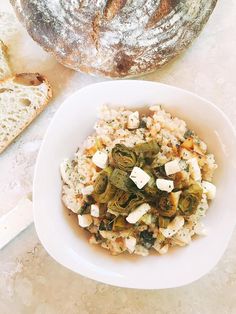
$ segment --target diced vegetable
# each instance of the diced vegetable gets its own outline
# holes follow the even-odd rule
[[[142,153],[150,155],[156,155],[160,150],[160,148],[156,140],[151,140],[151,141],[135,145],[134,149],[137,154]]]
[[[194,142],[192,137],[190,137],[186,139],[181,145],[181,147],[191,150],[193,149],[193,146]]]
[[[138,190],[136,186],[129,176],[126,172],[120,169],[116,168],[117,169],[114,169],[109,179],[111,184],[112,184],[117,188],[121,190],[126,192],[130,192],[132,191],[137,192]]]
[[[121,231],[127,229],[125,228],[130,228],[130,226],[127,222],[125,218],[123,216],[119,216],[114,220],[113,227],[113,231]]]
[[[113,185],[109,182],[109,178],[112,173],[112,168],[108,167],[101,172],[100,172],[94,184],[94,191],[93,196],[97,202],[102,203],[106,203],[110,201],[112,199],[116,192],[116,189],[114,185]]]
[[[167,228],[168,224],[170,223],[170,219],[166,217],[159,216],[158,220],[158,224],[160,228]]]
[[[129,148],[122,144],[116,144],[114,148],[112,150],[112,156],[113,162],[115,166],[116,167],[124,171],[132,171],[133,167],[137,165],[138,163],[138,158],[136,154],[132,148]]]
[[[141,221],[143,222],[147,225],[151,225],[152,221],[152,214],[144,214],[146,215],[142,216]]]
[[[174,193],[162,193],[162,194],[157,201],[157,209],[160,215],[164,217],[172,217],[176,215],[177,210],[177,206],[176,202],[175,195]]]
[[[191,185],[188,189],[186,189],[181,193],[179,201],[179,208],[180,212],[184,215],[191,215],[195,213],[199,204],[200,204],[202,197],[203,191],[200,185],[196,183],[196,184]]]
[[[140,205],[145,202],[144,196],[140,194],[135,194],[129,193],[119,190],[118,190],[113,198],[108,204],[108,209],[111,209],[112,212],[118,213],[122,215],[127,215],[133,210]]]

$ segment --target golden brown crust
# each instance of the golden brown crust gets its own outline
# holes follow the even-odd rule
[[[189,46],[198,35],[210,16],[218,0],[162,0],[158,1],[150,0],[135,1],[119,0],[96,0],[92,1],[52,0],[10,0],[20,20],[25,26],[32,38],[37,42],[47,51],[52,53],[59,62],[70,68],[88,73],[112,77],[121,77],[134,76],[153,71],[157,68],[165,64]]]
[[[8,48],[2,40],[0,38],[0,47],[4,56],[4,57],[8,64],[9,72],[8,76],[9,78],[12,74],[12,71],[10,63],[10,60],[8,52]]]

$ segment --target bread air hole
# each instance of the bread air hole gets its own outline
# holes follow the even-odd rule
[[[31,105],[31,101],[29,99],[25,98],[21,99],[20,98],[20,103],[25,106],[30,106]]]
[[[13,82],[20,85],[31,86],[36,86],[41,85],[44,81],[44,77],[37,73],[24,73],[22,74],[17,74],[13,80]]]

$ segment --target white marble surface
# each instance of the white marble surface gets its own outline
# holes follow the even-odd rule
[[[227,250],[220,262],[207,276],[190,285],[176,289],[157,291],[139,291],[117,288],[98,283],[74,274],[56,263],[48,255],[39,243],[33,224],[0,252],[0,314],[33,314],[59,314],[63,313],[96,314],[101,312],[105,314],[140,314],[150,313],[171,314],[177,313],[196,314],[215,314],[236,313],[236,248],[234,244],[236,240],[236,231],[233,235]],[[74,91],[90,83],[101,81],[101,79],[74,72],[61,66],[35,44],[21,27],[17,25],[17,31],[7,36],[6,41],[10,48],[12,63],[16,72],[38,71],[48,76],[54,90],[54,100],[32,126],[27,129],[4,154],[0,155],[0,214],[7,212],[22,196],[31,191],[34,164],[41,141],[47,127],[53,115],[63,100]],[[236,20],[236,2],[232,0],[218,0],[218,4],[208,24],[200,36],[194,43],[189,50],[167,66],[155,73],[142,77],[142,79],[159,81],[188,89],[214,102],[228,115],[232,122],[236,126],[236,95],[235,91],[236,81],[236,38],[235,34]],[[0,0],[0,10],[12,11],[7,0]],[[3,30],[0,26],[0,36]]]

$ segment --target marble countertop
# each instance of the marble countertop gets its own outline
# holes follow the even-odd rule
[[[46,252],[39,242],[33,225],[22,233],[0,252],[0,313],[5,314],[55,314],[96,314],[100,312],[104,314],[143,314],[147,313],[168,314],[181,313],[192,314],[230,314],[236,313],[236,248],[234,244],[236,240],[236,230],[233,235],[227,250],[218,265],[206,276],[190,285],[176,289],[156,291],[142,291],[125,289],[113,287],[90,280],[75,274],[56,263]],[[64,99],[76,90],[88,84],[105,80],[72,71],[63,67],[34,43],[21,26],[12,21],[14,25],[12,32],[5,40],[10,49],[12,64],[16,72],[36,71],[45,74],[49,79],[54,89],[54,98],[51,104],[41,115],[11,146],[7,151],[0,156],[0,216],[8,211],[25,195],[31,191],[34,166],[40,144],[47,127],[52,117]],[[234,125],[236,125],[236,95],[235,91],[236,81],[236,38],[235,34],[236,20],[236,2],[232,0],[225,1],[218,0],[217,7],[204,30],[188,51],[157,72],[139,78],[141,79],[158,81],[184,88],[194,92],[212,101],[226,113]],[[1,0],[0,10],[11,12],[11,8],[7,0]],[[0,21],[0,38],[4,28]]]

